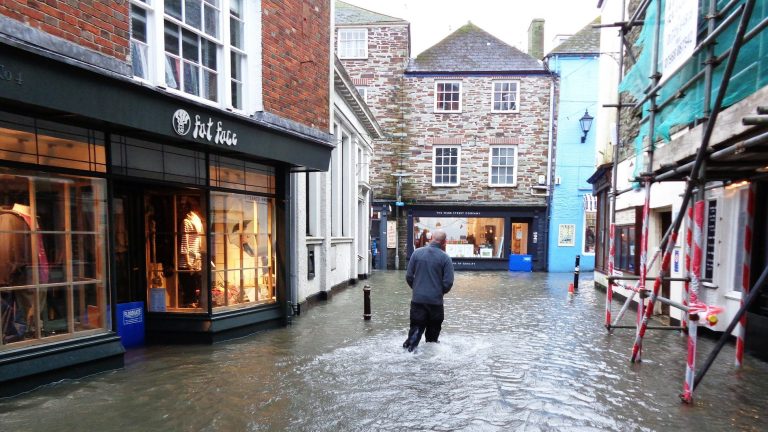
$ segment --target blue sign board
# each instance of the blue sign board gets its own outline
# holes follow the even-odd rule
[[[395,202],[395,205],[399,207],[402,206],[404,206],[404,202],[400,201],[396,201],[398,202]]]
[[[144,345],[145,334],[144,321],[144,302],[131,302],[129,303],[121,303],[117,304],[117,333],[121,338],[122,345],[126,348]]]

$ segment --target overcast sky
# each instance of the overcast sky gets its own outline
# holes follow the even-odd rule
[[[411,23],[412,58],[414,57],[469,21],[509,44],[527,53],[527,31],[532,19],[540,18],[545,20],[545,53],[553,48],[553,38],[558,34],[573,34],[588,24],[600,14],[597,6],[598,0],[343,0],[349,3],[379,13],[404,19]]]

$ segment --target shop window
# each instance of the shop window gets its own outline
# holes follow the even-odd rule
[[[0,112],[0,159],[10,161],[97,172],[106,172],[106,160],[103,134],[93,130],[42,120]]]
[[[146,194],[144,198],[146,241],[146,260],[148,295],[149,302],[148,309],[155,312],[174,311],[196,311],[207,308],[207,293],[204,275],[207,267],[206,252],[206,216],[202,195],[194,192],[170,193],[153,192]]]
[[[2,169],[0,173],[0,351],[29,345],[45,340],[62,340],[106,331],[107,304],[106,209],[106,180],[33,172],[13,171]]]
[[[202,185],[206,184],[205,153],[197,151],[135,139],[117,135],[112,135],[112,167],[115,174],[152,179]]]
[[[511,254],[528,254],[528,242],[529,224],[525,223],[513,222],[511,225]]]
[[[583,245],[582,252],[586,255],[591,255],[595,254],[596,236],[595,234],[596,230],[597,211],[585,211],[584,216],[584,225]]]
[[[447,243],[445,250],[450,257],[487,258],[501,258],[504,250],[504,218],[477,218],[455,217],[414,217],[412,237],[412,245],[414,249],[428,245],[435,230],[439,229],[445,231]],[[527,240],[527,231],[525,236]]]
[[[635,226],[617,226],[615,229],[615,260],[614,264],[616,269],[636,274],[637,272],[638,261],[637,246],[638,242],[636,236],[636,230]]]
[[[131,54],[134,77],[222,106],[239,110],[246,110],[247,79],[249,62],[255,57],[252,52],[260,49],[260,44],[247,42],[248,23],[258,18],[256,7],[246,7],[254,3],[237,0],[211,0],[159,1],[131,0]]]
[[[597,207],[596,218],[596,250],[595,269],[606,273],[608,268],[607,262],[609,247],[609,236],[610,222],[609,205],[607,189],[597,193],[596,202]]]
[[[212,296],[214,308],[225,308],[261,304],[276,303],[276,281],[275,272],[276,260],[274,231],[275,233],[274,198],[217,192],[211,194],[212,236]]]
[[[215,155],[211,155],[210,172],[210,185],[216,187],[268,194],[275,194],[275,170],[273,167]]]

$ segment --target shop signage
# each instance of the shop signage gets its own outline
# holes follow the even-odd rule
[[[440,216],[480,216],[482,212],[474,211],[437,211],[436,210],[435,215]]]
[[[667,0],[665,4],[663,33],[662,81],[667,78],[690,58],[696,46],[697,32],[698,0]]]
[[[232,146],[237,145],[237,134],[228,129],[224,129],[221,121],[215,121],[210,117],[205,119],[199,115],[195,115],[193,120],[189,113],[183,109],[179,109],[174,112],[172,119],[173,129],[176,134],[182,136],[187,136],[191,130],[193,139],[203,140],[211,143]]]
[[[387,221],[387,248],[395,248],[397,244],[397,221]]]
[[[22,75],[20,71],[14,71],[8,68],[4,64],[0,64],[0,80],[8,82],[12,82],[18,85],[22,85],[23,83]]]

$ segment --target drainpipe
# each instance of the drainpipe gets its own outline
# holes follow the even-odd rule
[[[289,221],[289,254],[288,258],[290,263],[289,274],[290,295],[288,300],[289,320],[298,313],[298,246],[297,223],[298,213],[297,209],[298,205],[298,174],[291,174],[292,179],[290,188],[289,207],[290,220]]]
[[[550,87],[550,101],[549,120],[548,141],[547,164],[547,173],[546,182],[548,195],[552,196],[551,185],[552,155],[553,139],[553,134],[554,102],[554,98],[555,76],[556,75],[552,74],[552,81]]]

